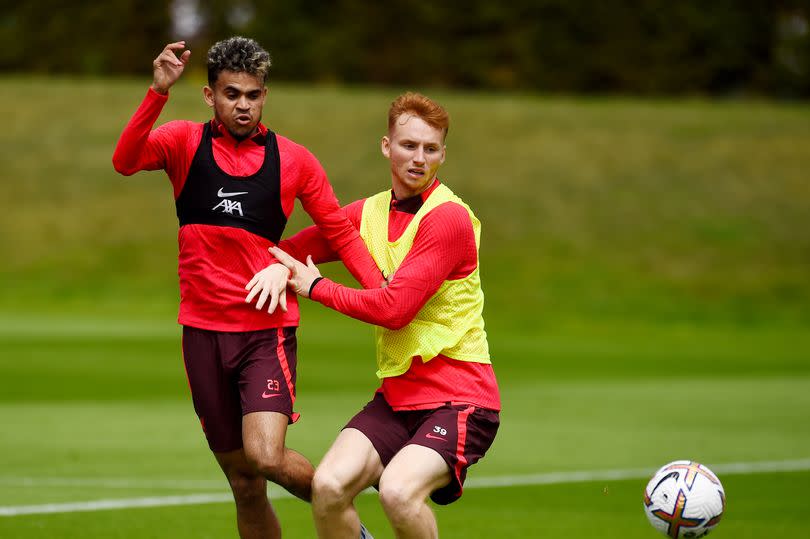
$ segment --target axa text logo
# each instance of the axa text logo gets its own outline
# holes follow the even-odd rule
[[[225,192],[221,187],[217,193],[218,197],[224,199],[212,208],[213,212],[219,209],[222,213],[226,213],[233,216],[236,211],[240,217],[244,216],[242,209],[241,202],[231,200],[225,197],[233,197],[249,193],[244,191],[232,192]]]

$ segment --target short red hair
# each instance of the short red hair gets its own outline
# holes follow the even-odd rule
[[[388,118],[388,124],[389,134],[393,129],[394,125],[398,117],[403,114],[410,114],[420,118],[425,122],[432,127],[443,131],[443,138],[446,137],[449,127],[449,115],[443,107],[429,98],[419,93],[412,92],[408,92],[397,97],[392,103],[389,109]]]

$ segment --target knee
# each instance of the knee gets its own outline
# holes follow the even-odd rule
[[[379,496],[381,504],[385,512],[395,525],[398,522],[407,522],[416,518],[420,511],[424,500],[417,492],[409,488],[402,482],[386,480],[384,476],[380,483],[379,492]]]
[[[312,483],[313,495],[313,508],[317,511],[330,511],[344,506],[352,501],[346,487],[332,471],[327,468],[319,467],[315,472]]]
[[[259,451],[250,451],[246,450],[246,457],[249,463],[261,476],[279,484],[281,472],[283,468],[283,453],[269,450]]]
[[[229,475],[228,478],[237,506],[250,506],[258,503],[261,504],[266,503],[267,499],[266,488],[266,481],[263,476],[249,475],[237,472]]]

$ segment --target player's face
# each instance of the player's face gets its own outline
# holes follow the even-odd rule
[[[444,162],[446,150],[443,130],[432,127],[422,119],[409,113],[403,113],[396,120],[392,129],[387,136],[383,137],[381,146],[383,155],[390,160],[392,179],[392,187],[398,200],[414,196],[423,192],[432,184],[440,165]]]
[[[232,136],[241,140],[254,134],[261,119],[263,106],[266,98],[267,89],[259,78],[248,73],[243,72],[223,71],[219,75],[213,86],[204,88],[204,95],[206,103],[213,108],[215,118],[225,126]]]

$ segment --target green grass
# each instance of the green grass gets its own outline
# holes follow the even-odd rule
[[[810,181],[810,106],[753,101],[579,99],[434,91],[453,116],[443,179],[471,204],[485,225],[481,257],[487,328],[503,401],[502,426],[491,452],[471,470],[470,478],[586,470],[654,468],[681,457],[712,464],[810,459]],[[0,218],[0,394],[0,507],[227,491],[202,436],[188,396],[176,323],[176,223],[169,184],[161,172],[121,179],[109,162],[118,134],[145,91],[148,81],[5,78],[0,78],[0,110],[9,123],[0,134],[5,205]],[[437,510],[442,538],[493,537],[656,538],[641,510],[642,479],[468,490],[460,503]],[[387,170],[378,150],[387,104],[399,90],[273,86],[264,118],[271,128],[310,147],[325,166],[341,199],[345,202],[387,187]],[[369,398],[375,387],[371,328],[304,302],[299,353],[299,423],[291,428],[289,444],[317,463],[342,424]],[[0,538],[215,538],[236,536],[232,503],[0,518]],[[803,511],[810,503],[807,470],[720,476],[728,494],[728,512],[713,537],[804,537]],[[174,91],[161,121],[177,118],[207,119],[197,81],[184,81]],[[276,499],[287,537],[314,537],[307,505],[293,499]],[[391,537],[374,495],[359,498],[360,511],[378,539]],[[298,207],[288,231],[308,223]],[[332,265],[325,271],[344,279],[346,273]]]
[[[501,431],[489,455],[471,470],[471,478],[563,471],[650,468],[677,458],[695,458],[710,464],[808,458],[810,443],[810,366],[785,349],[780,352],[782,367],[766,375],[750,357],[769,355],[773,335],[746,336],[746,347],[725,347],[723,360],[702,371],[709,334],[690,340],[677,332],[654,335],[659,350],[632,332],[614,332],[610,347],[585,343],[571,335],[536,334],[536,343],[516,341],[496,359],[504,406]],[[117,337],[100,329],[98,339],[80,335],[4,336],[0,344],[13,360],[0,363],[0,448],[4,456],[0,472],[0,506],[127,498],[227,491],[202,437],[187,394],[176,337],[164,334]],[[655,537],[643,515],[640,496],[645,480],[634,480],[468,490],[460,504],[437,510],[443,537],[484,537],[497,533],[536,537],[564,534],[568,537]],[[302,330],[299,407],[303,419],[291,429],[289,443],[317,463],[342,423],[369,398],[374,387],[362,326],[308,308],[306,328]],[[233,511],[227,502],[210,506],[127,509],[104,512],[0,517],[0,537],[233,537]],[[716,537],[760,537],[777,528],[779,537],[803,537],[803,526],[795,512],[810,501],[804,485],[808,472],[723,476],[730,507]],[[313,537],[307,507],[299,501],[283,499],[274,502],[290,537]],[[139,486],[49,485],[49,479],[128,479],[143,482],[206,481],[199,489]],[[358,502],[364,517],[378,537],[390,537],[374,495],[366,495]],[[40,486],[14,483],[12,479],[31,478],[45,482]],[[348,333],[356,336],[335,347],[333,336]],[[684,361],[671,368],[677,350]],[[713,336],[721,343],[728,335]]]
[[[469,490],[464,497],[465,511],[461,506],[440,510],[441,536],[467,538],[491,536],[613,538],[649,539],[662,536],[651,529],[642,512],[640,495],[645,483],[641,481],[617,481],[607,485],[594,483],[501,489]],[[115,539],[192,537],[196,539],[216,539],[233,536],[234,512],[228,505],[220,505],[131,510],[88,514],[65,514],[0,520],[0,532],[8,532],[10,537],[35,537],[50,536],[64,539],[98,537]],[[725,488],[741,497],[729,499],[724,519],[712,535],[718,537],[753,539],[760,537],[803,538],[806,532],[803,516],[808,497],[790,497],[798,483],[810,480],[810,473],[794,474],[767,474],[751,476],[730,476],[724,479]],[[275,505],[292,537],[315,537],[306,505],[292,500],[278,500]],[[360,496],[358,506],[376,537],[392,537],[385,532],[382,517],[375,509],[376,501],[372,495]],[[771,515],[785,515],[775,519]]]

